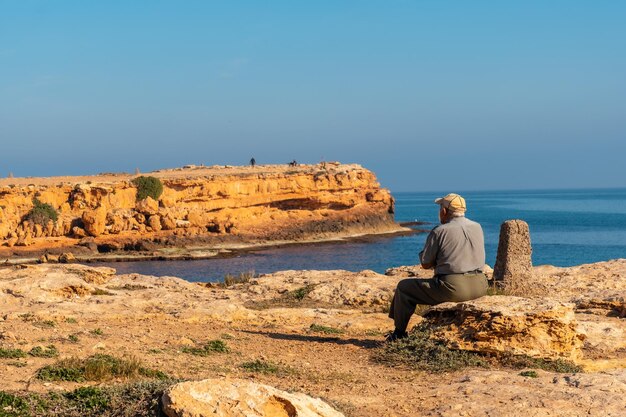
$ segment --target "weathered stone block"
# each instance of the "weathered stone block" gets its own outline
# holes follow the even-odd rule
[[[86,210],[83,212],[82,219],[84,226],[84,230],[91,236],[97,237],[104,233],[106,224],[107,210],[101,206],[94,210]]]
[[[159,207],[159,203],[155,200],[148,196],[144,199],[137,202],[136,205],[135,210],[140,213],[144,214],[146,216],[150,216],[158,213]]]
[[[475,300],[459,303],[444,303],[433,307],[424,315],[433,329],[434,337],[445,342],[450,348],[489,353],[503,352],[541,358],[555,359],[562,358],[574,360],[580,357],[584,336],[578,332],[572,304],[546,299],[531,299],[509,296],[486,296]]]
[[[152,229],[154,231],[158,231],[162,230],[162,228],[161,219],[159,215],[153,215],[148,218],[148,224]]]
[[[237,417],[241,416],[258,417],[272,416],[279,417],[285,416],[314,417],[341,417],[345,416],[321,400],[301,393],[290,393],[268,386],[249,381],[234,379],[209,379],[201,381],[190,381],[177,384],[170,388],[163,396],[163,408],[166,415],[170,417],[184,417],[216,415],[227,417]]]
[[[507,220],[501,226],[496,261],[493,273],[493,279],[499,281],[528,280],[532,278],[532,251],[529,227],[527,223],[521,220]]]

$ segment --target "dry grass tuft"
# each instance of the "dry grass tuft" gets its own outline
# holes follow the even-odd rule
[[[250,271],[241,273],[237,276],[231,274],[227,274],[224,279],[223,286],[226,287],[230,287],[237,284],[249,283],[251,279],[256,277],[255,271]]]
[[[71,381],[75,382],[94,381],[103,381],[118,378],[131,379],[143,377],[150,378],[163,379],[167,376],[164,373],[143,367],[140,361],[133,357],[127,358],[119,358],[114,356],[102,354],[97,354],[84,359],[74,358],[63,359],[51,365],[40,368],[36,375],[38,379],[48,381]]]

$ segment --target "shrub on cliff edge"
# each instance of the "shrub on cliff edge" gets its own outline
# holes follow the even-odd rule
[[[33,223],[38,224],[42,226],[46,226],[49,220],[56,222],[58,218],[58,212],[49,204],[43,203],[36,198],[33,201],[33,207],[29,213],[27,214],[25,219]]]
[[[163,191],[163,185],[161,181],[157,178],[149,176],[141,176],[132,180],[132,182],[137,188],[137,201],[150,197],[155,200],[158,200],[161,195]]]

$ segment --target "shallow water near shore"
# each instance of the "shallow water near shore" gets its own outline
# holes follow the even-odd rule
[[[486,191],[461,193],[466,197],[468,208],[467,217],[481,223],[485,232],[487,264],[494,265],[500,225],[506,219],[522,219],[529,222],[533,247],[533,261],[535,265],[548,264],[559,266],[569,266],[626,257],[626,189],[604,189],[597,190]],[[251,271],[258,273],[269,273],[281,270],[324,270],[343,269],[353,271],[368,269],[381,272],[390,267],[415,264],[427,233],[420,233],[408,236],[377,237],[352,241],[297,245],[246,252],[228,258],[176,261],[143,261],[120,263],[97,263],[115,268],[121,273],[137,273],[159,276],[176,276],[192,281],[222,281],[225,275]],[[401,222],[423,221],[429,224],[412,226],[428,230],[437,224],[437,207],[432,201],[444,193],[420,192],[416,193],[393,193],[396,200],[396,221]]]

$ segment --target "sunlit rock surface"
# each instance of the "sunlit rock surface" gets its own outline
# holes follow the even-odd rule
[[[573,305],[546,299],[530,299],[508,296],[486,296],[475,300],[458,303],[444,303],[433,307],[424,315],[434,330],[434,337],[445,341],[448,346],[457,349],[491,353],[503,352],[549,359],[578,359],[581,355],[581,350],[585,336],[578,332],[578,326],[573,309]]]
[[[166,392],[163,397],[164,412],[169,417],[201,417],[213,415],[227,417],[341,417],[345,416],[321,400],[301,393],[290,393],[265,385],[249,381],[234,379],[212,379],[208,380],[184,382],[175,385]]]
[[[374,174],[361,166],[330,163],[323,165],[232,167],[193,167],[158,171],[145,174],[159,178],[163,184],[163,192],[157,202],[149,197],[137,202],[137,188],[132,181],[137,175],[121,174],[105,174],[81,177],[17,178],[0,179],[0,256],[12,256],[16,246],[27,247],[18,253],[25,254],[30,250],[73,246],[89,235],[96,240],[90,248],[106,252],[121,250],[151,249],[150,244],[178,247],[191,241],[200,244],[218,246],[267,241],[284,242],[344,237],[353,235],[386,233],[406,230],[393,221],[394,201],[388,190],[381,188]],[[33,207],[35,199],[52,206],[59,214],[58,221],[40,225],[24,219]]]

